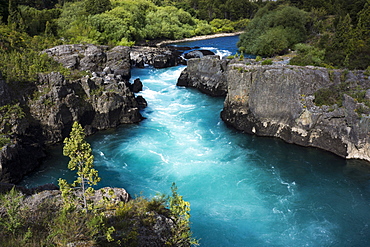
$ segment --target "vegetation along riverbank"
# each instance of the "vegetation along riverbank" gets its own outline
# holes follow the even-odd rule
[[[283,136],[287,141],[299,144],[316,142],[321,145],[328,141],[333,148],[332,152],[348,158],[369,158],[370,70],[370,0],[346,1],[342,0],[296,1],[283,0],[273,1],[224,0],[216,1],[113,0],[47,1],[9,0],[0,2],[0,182],[17,183],[28,173],[35,169],[46,155],[46,147],[63,141],[69,134],[75,121],[79,122],[89,136],[99,130],[141,122],[140,108],[146,106],[145,99],[135,94],[140,86],[140,80],[134,85],[129,83],[131,67],[149,64],[157,68],[167,67],[185,63],[178,52],[170,48],[135,47],[136,44],[150,44],[162,40],[166,43],[182,40],[210,38],[221,35],[233,35],[242,31],[238,44],[239,52],[229,59],[233,63],[226,69],[227,62],[220,62],[220,72],[230,71],[225,77],[231,84],[223,85],[219,93],[228,97],[221,117],[234,127],[252,134]],[[22,220],[30,215],[19,215],[14,212],[27,212],[19,205],[25,199],[14,191],[10,200],[6,195],[2,199],[5,206],[0,211],[2,218],[0,226],[2,236],[10,236],[9,247],[16,238],[19,244],[40,245],[32,236],[37,236],[39,228],[45,227],[50,215],[39,215],[43,220],[41,225],[26,225]],[[263,64],[268,66],[274,63],[273,57],[287,55],[291,67],[284,67],[285,59],[280,67],[257,67]],[[329,122],[329,126],[338,126],[338,121],[344,120],[346,125],[337,128],[337,132],[319,132],[325,128],[315,129],[318,125]],[[168,207],[164,200],[144,202],[145,215],[153,205],[161,210]],[[275,108],[284,101],[284,95],[293,95],[293,111],[283,111],[286,107]],[[81,218],[79,212],[75,217],[89,223],[105,224],[102,218]],[[126,239],[136,239],[138,231],[126,232],[122,230],[121,235]],[[43,235],[48,241],[62,233],[53,228],[49,237]],[[281,86],[267,91],[264,82],[271,86],[278,79]],[[61,227],[67,219],[62,213],[55,219]],[[89,235],[98,243],[102,232]],[[246,54],[258,55],[255,60],[243,59]],[[262,80],[244,81],[246,75]],[[244,92],[260,93],[253,96],[240,94],[240,90]],[[120,211],[125,217],[130,203]],[[306,85],[304,90],[297,86],[297,80]],[[264,113],[269,113],[275,118],[268,120]],[[22,234],[16,235],[20,226],[24,227]],[[171,246],[189,246],[189,242],[183,245],[175,243]],[[280,90],[284,91],[282,95],[271,94]]]

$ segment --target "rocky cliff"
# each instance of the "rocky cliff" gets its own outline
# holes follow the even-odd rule
[[[81,123],[88,135],[100,130],[116,127],[121,124],[134,123],[141,121],[140,108],[146,106],[146,101],[141,96],[137,97],[133,94],[142,89],[141,80],[135,80],[134,84],[128,83],[131,76],[131,66],[137,66],[141,67],[147,64],[160,68],[177,65],[183,60],[175,49],[139,47],[134,48],[119,46],[111,49],[106,46],[84,45],[62,45],[42,51],[50,56],[77,74],[86,73],[84,77],[74,79],[65,77],[60,73],[40,74],[37,81],[25,83],[7,83],[0,77],[0,182],[9,182],[16,183],[25,175],[39,165],[40,159],[45,156],[44,150],[47,145],[61,142],[69,133],[74,120]]]
[[[204,93],[208,94],[212,96],[222,96],[226,95],[227,90],[226,75],[227,64],[227,60],[222,60],[217,56],[205,56],[201,58],[195,58],[188,60],[187,64],[187,68],[182,72],[178,80],[177,85],[178,86],[193,87],[198,89]]]
[[[207,78],[208,74],[201,71],[213,70],[213,65],[221,62],[215,58],[207,60],[189,61],[188,64],[195,63],[207,66],[200,69],[196,67],[188,67],[186,77],[203,84],[199,87],[202,92],[209,83],[213,85],[227,83],[227,94],[224,104],[224,108],[221,114],[222,119],[229,125],[247,133],[263,136],[271,136],[278,137],[288,142],[304,146],[318,147],[349,159],[353,158],[366,160],[370,161],[370,120],[369,97],[370,80],[364,75],[363,71],[344,71],[313,67],[284,66],[280,65],[248,65],[238,62],[229,62],[226,71],[220,69],[218,73],[225,73],[225,81],[214,82],[213,80],[195,79],[194,78]],[[318,97],[330,98],[335,96],[339,98],[338,102],[326,104],[318,103]],[[182,75],[179,80],[180,81],[186,76]],[[328,102],[334,102],[327,98]]]

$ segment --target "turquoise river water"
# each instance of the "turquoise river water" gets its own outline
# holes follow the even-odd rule
[[[141,112],[146,119],[139,124],[125,125],[113,130],[103,131],[87,139],[92,145],[95,161],[95,165],[102,179],[100,186],[112,186],[123,187],[132,195],[154,196],[158,193],[169,194],[172,182],[176,182],[180,194],[191,203],[191,213],[192,229],[195,237],[200,239],[201,246],[211,247],[278,246],[370,246],[370,176],[365,162],[357,161],[347,161],[329,153],[311,148],[305,148],[285,143],[279,139],[257,137],[241,133],[227,127],[222,121],[219,116],[223,106],[223,99],[210,97],[192,89],[176,87],[176,82],[184,66],[163,69],[154,69],[150,67],[132,70],[132,79],[141,78],[145,89],[140,93],[148,102],[148,107]],[[67,159],[63,157],[61,146],[51,149],[51,156],[38,171],[25,178],[22,184],[28,186],[34,186],[46,183],[56,183],[59,177],[70,178],[75,174],[67,170]],[[206,47],[222,55],[235,54],[237,37],[225,37],[215,39],[183,44],[193,46]]]

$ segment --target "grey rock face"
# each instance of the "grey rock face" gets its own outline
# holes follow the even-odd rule
[[[214,55],[215,55],[215,53],[211,51],[207,50],[194,50],[196,51],[191,51],[187,53],[186,53],[184,57],[187,59],[196,58],[201,58],[205,56]]]
[[[41,92],[50,91],[42,95],[38,99],[29,101],[30,113],[42,125],[43,134],[48,143],[54,143],[62,141],[68,134],[74,121],[81,123],[89,134],[93,133],[99,130],[115,127],[124,123],[134,123],[140,121],[141,117],[135,97],[125,83],[116,81],[113,76],[111,83],[107,83],[103,81],[93,80],[87,77],[72,82],[66,81],[62,75],[58,73],[52,73],[40,77],[40,82],[37,89]]]
[[[131,63],[132,65],[137,67],[142,68],[146,65],[150,65],[156,68],[164,68],[179,65],[185,63],[181,57],[181,52],[177,51],[176,49],[170,48],[143,47],[132,47],[130,51]]]
[[[130,47],[119,46],[109,50],[107,46],[82,45],[61,45],[43,51],[66,67],[85,71],[89,70],[92,75],[73,81],[67,80],[60,73],[40,74],[38,81],[28,83],[26,89],[16,84],[17,92],[12,92],[6,83],[0,79],[0,105],[9,104],[15,99],[26,109],[26,116],[22,119],[10,119],[11,125],[0,126],[0,133],[12,133],[12,143],[4,147],[0,152],[0,182],[19,182],[23,176],[38,166],[41,158],[45,156],[44,149],[46,145],[61,142],[69,133],[74,120],[80,122],[88,135],[100,130],[116,127],[121,124],[136,123],[143,119],[138,109],[147,106],[144,98],[137,99],[129,86],[128,80],[131,75]],[[135,90],[140,90],[140,83],[136,81]],[[3,128],[11,126],[9,130]]]
[[[180,76],[176,85],[194,87],[205,93],[215,96],[227,94],[224,104],[224,108],[221,114],[222,119],[229,125],[244,132],[258,135],[279,137],[287,142],[305,146],[317,147],[334,153],[340,156],[350,159],[362,159],[370,161],[370,109],[365,105],[357,101],[344,93],[342,106],[335,105],[327,106],[318,106],[314,103],[316,91],[338,85],[354,85],[366,91],[364,98],[368,97],[370,82],[361,72],[346,72],[309,66],[304,67],[279,65],[266,66],[242,64],[235,60],[221,60],[213,55],[201,58],[190,59],[187,67]]]
[[[217,56],[206,56],[202,58],[195,58],[188,60],[188,65],[186,69],[182,72],[178,80],[177,85],[178,86],[193,87],[198,89],[203,92],[212,96],[222,96],[226,95],[227,90],[226,73],[227,64],[227,60],[222,60]]]
[[[143,84],[139,78],[135,79],[133,84],[131,85],[130,85],[132,92],[137,93],[143,90]]]
[[[290,66],[259,66],[229,65],[227,77],[228,85],[228,92],[221,115],[222,119],[228,124],[245,132],[262,136],[273,136],[278,137],[290,143],[321,148],[346,158],[356,158],[370,160],[370,115],[359,116],[356,111],[362,106],[349,96],[344,94],[343,106],[323,106],[319,107],[314,104],[314,93],[321,88],[326,88],[331,85],[340,83],[339,78],[331,77],[327,69],[321,68]],[[350,74],[355,77],[355,74]]]
[[[109,50],[108,46],[100,46],[90,45],[74,44],[72,45],[62,45],[47,49],[43,51],[57,61],[61,63],[65,67],[79,70],[84,71],[92,71],[90,72],[103,71],[105,67],[110,67],[114,71],[119,71],[118,73],[122,75],[123,77],[128,78],[130,77],[130,66],[129,47],[119,46],[113,48]]]

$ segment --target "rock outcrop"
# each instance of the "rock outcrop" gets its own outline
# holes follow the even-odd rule
[[[10,86],[0,77],[0,106],[11,105],[17,102],[20,107],[9,108],[9,114],[3,122],[0,117],[0,138],[11,140],[0,151],[0,182],[10,182],[15,183],[21,180],[23,176],[36,168],[45,155],[44,151],[47,145],[61,142],[69,133],[74,120],[80,122],[88,135],[100,130],[116,127],[121,124],[136,123],[142,120],[140,109],[146,107],[147,103],[142,96],[135,97],[134,93],[139,92],[143,86],[140,80],[135,80],[134,84],[128,83],[131,76],[131,66],[137,62],[131,57],[137,56],[145,58],[145,62],[158,67],[175,66],[181,59],[174,49],[158,48],[134,48],[118,46],[111,49],[107,46],[83,45],[61,45],[42,51],[67,67],[75,71],[85,71],[90,75],[77,79],[66,79],[61,73],[40,74],[38,80],[23,85],[14,83]],[[14,114],[13,108],[24,110],[21,114]]]
[[[152,67],[157,68],[163,68],[175,66],[186,63],[182,57],[181,58],[182,51],[177,49],[174,47],[161,48],[155,47],[132,47],[130,50],[131,64],[137,67],[142,68],[146,65],[154,66]]]
[[[185,59],[198,58],[202,58],[202,57],[211,55],[215,55],[215,53],[211,51],[207,50],[195,50],[184,54]]]
[[[7,182],[17,182],[26,174],[39,165],[40,159],[45,156],[44,150],[47,145],[61,142],[69,133],[74,120],[80,122],[89,136],[99,130],[116,127],[121,124],[136,123],[142,120],[139,107],[143,107],[142,99],[137,100],[126,81],[119,80],[113,74],[101,77],[85,77],[73,81],[65,79],[63,75],[54,72],[49,74],[39,75],[39,79],[34,88],[33,94],[29,96],[23,107],[26,116],[20,119],[15,119],[4,124],[3,133],[10,133],[11,142],[0,150],[0,181]],[[13,127],[5,131],[6,126]]]
[[[222,96],[226,95],[227,89],[226,77],[227,65],[227,60],[220,59],[219,56],[205,56],[202,58],[195,58],[188,60],[187,68],[183,70],[178,80],[177,85],[178,86],[193,87],[198,89],[204,93],[208,94],[212,96]]]
[[[103,71],[108,67],[113,71],[116,76],[118,75],[123,77],[119,79],[129,79],[131,75],[130,47],[118,46],[111,49],[107,46],[84,45],[80,44],[73,44],[71,45],[61,45],[42,51],[47,54],[67,68],[83,71],[88,71],[92,72]]]
[[[366,94],[370,87],[370,80],[360,71],[344,71],[313,67],[285,66],[273,65],[269,66],[253,65],[247,65],[235,62],[229,62],[226,69],[216,69],[215,65],[228,62],[221,62],[216,58],[207,57],[200,59],[192,59],[188,61],[189,65],[185,73],[180,76],[178,85],[197,87],[203,92],[214,90],[214,85],[227,84],[227,93],[221,117],[230,126],[247,133],[263,136],[271,136],[281,138],[287,142],[305,146],[315,147],[329,151],[348,159],[362,159],[370,161],[370,108],[344,92],[341,99],[341,105],[335,104],[319,106],[315,104],[315,94],[320,90],[329,90],[335,87],[341,87],[345,92],[349,92],[353,89]],[[212,74],[224,74],[224,77],[211,77]]]
[[[159,68],[174,66],[185,62],[181,56],[182,52],[174,47],[168,48],[140,47],[129,47],[119,46],[112,48],[105,46],[74,44],[72,45],[61,45],[42,51],[66,67],[75,71],[83,71],[87,76],[77,79],[67,79],[60,73],[40,74],[37,82],[30,82],[23,85],[15,83],[10,87],[2,78],[0,73],[0,106],[11,105],[18,101],[17,106],[10,108],[9,114],[4,121],[0,117],[0,137],[4,140],[10,140],[0,151],[0,182],[10,182],[15,183],[21,180],[23,176],[39,165],[41,158],[45,157],[45,146],[60,142],[69,135],[73,121],[78,121],[84,128],[88,135],[104,129],[113,128],[121,124],[136,123],[142,120],[140,109],[146,107],[147,103],[141,95],[137,97],[133,94],[142,90],[143,86],[139,78],[132,84],[128,82],[131,76],[131,66],[143,67],[149,65]],[[14,114],[14,110],[22,109],[24,113]]]
[[[125,189],[118,188],[105,187],[95,191],[93,195],[89,196],[89,202],[96,207],[107,221],[109,226],[115,227],[112,237],[116,240],[122,240],[126,245],[143,246],[165,246],[167,241],[172,237],[174,233],[173,228],[176,222],[169,216],[170,212],[163,206],[152,206],[152,208],[145,208],[139,198],[137,203],[132,199],[130,195]],[[12,203],[16,205],[18,212],[22,212],[22,224],[29,226],[34,231],[33,227],[44,220],[52,220],[56,218],[63,205],[63,201],[60,190],[54,185],[50,184],[29,189],[11,184],[0,183],[0,194],[8,192],[14,187],[16,189],[18,201]],[[55,244],[63,246],[104,246],[105,240],[98,245],[95,241],[91,241],[85,236],[81,238],[73,235],[68,244],[63,243],[57,238],[53,240]],[[0,216],[6,218],[10,208],[0,204]],[[131,207],[141,207],[144,215],[140,215]],[[76,197],[81,199],[81,191],[76,190],[73,192]],[[123,209],[125,213],[124,221],[126,225],[122,225],[122,213]],[[43,228],[40,232],[47,233],[48,229]],[[83,222],[80,227],[85,227]],[[117,213],[119,207],[121,213]],[[129,206],[122,206],[123,203]],[[71,221],[76,219],[71,217]],[[109,200],[109,205],[106,204]]]
[[[142,118],[134,95],[124,81],[118,81],[112,76],[108,82],[99,77],[85,77],[75,81],[68,81],[59,73],[51,73],[46,75],[41,75],[37,87],[37,92],[47,92],[42,94],[37,98],[30,99],[28,103],[31,114],[36,121],[38,121],[42,129],[42,134],[48,143],[54,143],[62,141],[68,134],[74,121],[77,121],[83,125],[88,135],[100,130],[118,126],[119,124],[139,122]]]

